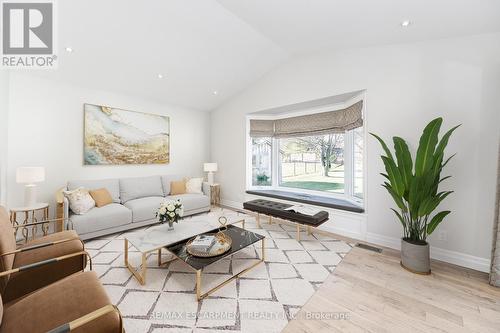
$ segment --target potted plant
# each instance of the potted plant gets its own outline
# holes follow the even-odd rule
[[[395,158],[384,141],[375,134],[371,133],[380,143],[386,155],[381,157],[385,167],[386,173],[382,173],[383,177],[387,179],[382,186],[388,191],[399,209],[392,209],[403,227],[403,236],[401,242],[401,266],[415,273],[430,274],[430,253],[427,238],[451,211],[446,210],[433,214],[438,206],[452,191],[438,191],[439,184],[452,176],[441,177],[442,170],[454,155],[445,159],[444,153],[450,137],[454,131],[459,125],[452,128],[446,132],[440,141],[438,137],[443,118],[435,118],[425,128],[420,139],[414,163],[406,141],[398,136],[393,137]]]
[[[178,222],[182,217],[184,212],[183,205],[179,199],[175,200],[164,200],[160,205],[156,213],[156,218],[157,216],[159,222],[162,223],[168,222],[169,227],[168,230],[173,230],[173,224]]]
[[[260,173],[259,175],[258,173],[256,177],[258,185],[269,185],[268,180],[269,182],[269,176],[268,176],[264,173]]]

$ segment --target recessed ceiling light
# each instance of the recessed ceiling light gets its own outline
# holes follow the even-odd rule
[[[163,76],[162,74],[158,74],[157,76],[160,80],[161,78],[162,80]]]
[[[68,53],[72,53],[73,51],[74,50],[70,47],[66,47],[65,49]]]
[[[408,27],[413,23],[409,20],[405,20],[403,21],[402,21],[400,25],[403,27]]]
[[[213,94],[216,95],[218,94],[218,91],[213,91]]]

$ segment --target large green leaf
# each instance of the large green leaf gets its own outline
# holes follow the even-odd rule
[[[424,130],[420,139],[415,161],[415,172],[417,176],[421,176],[425,173],[432,167],[433,163],[433,158],[438,138],[439,131],[443,120],[442,118],[436,118],[427,125]]]
[[[402,197],[404,193],[405,189],[405,187],[399,170],[394,160],[385,156],[381,157],[384,163],[386,170],[388,176],[391,184],[391,186],[398,195]]]
[[[457,128],[461,126],[461,124],[454,127],[449,130],[444,134],[436,148],[435,153],[435,155],[442,154],[444,154],[444,151],[448,143],[449,139],[452,134]]]
[[[431,214],[444,199],[454,191],[444,191],[439,193],[435,196],[426,198],[423,203],[419,208],[418,214],[421,218],[421,216],[425,216]]]
[[[409,193],[408,198],[408,204],[410,213],[412,216],[416,216],[420,205],[421,203],[421,197],[422,191],[420,191],[420,189],[421,177],[419,177],[413,176],[411,181]]]
[[[441,167],[444,168],[448,163],[456,154],[454,154],[449,157],[447,159],[444,163],[442,163]]]
[[[427,227],[427,234],[430,235],[442,221],[451,211],[441,211],[434,216],[428,224]]]
[[[395,214],[398,218],[403,226],[406,227],[406,223],[402,216],[399,212],[392,208],[391,209]]]
[[[393,199],[398,207],[403,211],[406,212],[407,210],[407,209],[401,196],[398,195],[393,189],[390,185],[389,183],[385,182],[382,186],[386,189],[393,198]]]
[[[388,158],[393,159],[392,153],[391,152],[386,144],[383,140],[382,138],[381,138],[377,135],[373,133],[369,133],[378,140],[385,152],[387,157],[390,157]]]
[[[405,195],[408,190],[410,185],[412,175],[413,163],[411,155],[407,144],[404,139],[396,136],[393,138],[395,153],[397,160],[397,165],[402,177],[405,188]]]
[[[439,180],[439,184],[440,183],[446,180],[447,179],[451,178],[453,176],[446,176],[442,178]]]

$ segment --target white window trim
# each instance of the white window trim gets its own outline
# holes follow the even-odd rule
[[[367,172],[366,168],[367,154],[366,127],[366,99],[365,92],[342,103],[326,105],[290,113],[275,115],[261,113],[259,114],[250,114],[246,116],[246,129],[245,133],[246,151],[246,190],[277,190],[287,192],[330,197],[345,200],[361,206],[366,209],[367,197],[366,193],[367,185]],[[328,111],[343,109],[361,100],[364,101],[362,110],[363,116],[363,192],[363,200],[354,196],[353,180],[354,172],[353,153],[355,149],[344,149],[344,171],[349,167],[350,172],[345,172],[345,176],[344,193],[337,193],[285,187],[279,186],[279,148],[278,139],[272,137],[272,145],[271,186],[258,186],[252,185],[252,141],[249,132],[251,119],[268,119],[273,120],[317,113]],[[344,147],[347,147],[346,143],[353,148],[354,140],[353,131],[345,132]]]

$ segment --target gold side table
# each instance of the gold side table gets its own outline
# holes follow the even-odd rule
[[[49,220],[49,203],[38,203],[32,206],[19,207],[15,207],[10,209],[10,220],[13,226],[17,226],[25,224],[30,223],[38,222],[37,214],[41,215],[42,221]],[[21,228],[24,237],[27,238],[28,234],[27,228]],[[23,216],[22,222],[17,220],[19,216]],[[15,234],[17,237],[17,228]],[[36,230],[32,230],[35,231],[33,234],[35,234]],[[34,225],[33,228],[37,228]],[[42,229],[44,227],[42,224]]]
[[[220,188],[220,184],[210,184],[211,193],[210,200],[212,206],[220,206],[221,197]]]

